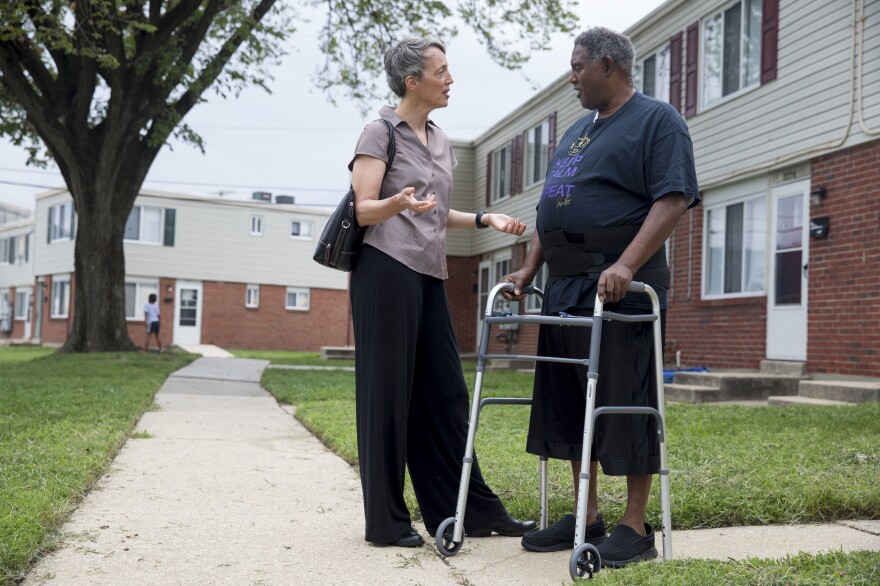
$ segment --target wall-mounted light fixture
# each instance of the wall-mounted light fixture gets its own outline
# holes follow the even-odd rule
[[[825,199],[827,194],[825,186],[821,186],[811,190],[810,195],[810,202],[812,206],[818,206],[822,204]]]

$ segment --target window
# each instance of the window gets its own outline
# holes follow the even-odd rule
[[[163,231],[164,221],[162,208],[141,206],[135,206],[132,210],[125,226],[124,239],[128,241],[156,244],[163,244]]]
[[[255,308],[259,306],[259,292],[260,288],[259,285],[247,285],[246,291],[246,295],[245,306],[248,307]]]
[[[18,321],[23,321],[28,318],[30,294],[32,290],[28,289],[21,290],[16,290],[14,309],[14,318]]]
[[[144,321],[144,313],[143,308],[148,303],[150,294],[156,294],[158,298],[159,287],[158,282],[154,280],[131,280],[127,279],[125,283],[125,311],[127,320]]]
[[[313,232],[313,222],[295,221],[291,221],[290,238],[295,239],[304,239],[311,240]]]
[[[50,207],[49,213],[49,241],[50,243],[62,240],[71,240],[73,236],[74,218],[75,215],[72,201]]]
[[[525,155],[525,185],[531,185],[545,179],[548,164],[549,148],[549,136],[550,124],[549,118],[526,132],[525,143],[526,152]]]
[[[728,205],[715,207],[706,210],[706,240],[704,290],[706,296],[738,295],[764,292],[766,232],[766,200],[763,196]]]
[[[545,262],[535,275],[531,284],[532,286],[537,288],[544,292],[549,272]],[[536,295],[530,295],[526,297],[526,312],[540,312],[541,308],[540,298]]]
[[[53,277],[52,285],[51,308],[50,314],[52,318],[68,318],[70,284],[69,277]]]
[[[250,235],[255,236],[263,236],[263,224],[264,220],[263,216],[253,215],[250,219]]]
[[[0,290],[0,321],[6,320],[10,317],[11,309],[10,297],[10,293],[8,289]],[[3,331],[1,327],[0,331]]]
[[[309,310],[310,297],[310,293],[309,289],[287,288],[285,309],[290,310],[306,311]]]
[[[14,236],[9,238],[4,238],[0,239],[0,265],[14,264],[16,253],[15,255],[16,240]]]
[[[660,50],[642,61],[636,67],[634,73],[634,84],[644,95],[654,97],[669,102],[670,98],[670,46],[667,45]]]
[[[761,72],[761,42],[762,0],[739,0],[724,10],[713,15],[703,21],[703,106],[708,106],[727,96],[749,87],[759,84]]]
[[[511,192],[511,180],[512,158],[511,146],[509,144],[492,152],[491,158],[490,181],[490,203],[509,196]]]

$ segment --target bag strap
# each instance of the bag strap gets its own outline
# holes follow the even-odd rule
[[[389,140],[386,153],[387,151],[388,160],[385,171],[386,176],[394,161],[396,149],[395,148],[395,144],[394,127],[391,122],[383,118],[378,119],[383,123],[384,123],[387,129],[389,137]]]

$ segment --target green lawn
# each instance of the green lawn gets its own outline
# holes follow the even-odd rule
[[[763,407],[669,404],[667,410],[673,528],[682,529],[860,519],[880,519],[880,424],[880,403],[840,407]],[[618,571],[602,571],[601,578],[611,584],[781,584],[872,584],[880,582],[880,554],[873,552],[837,553],[821,556],[802,555],[782,560],[719,562],[704,560],[681,560],[660,564],[644,564]],[[357,465],[353,372],[266,370],[261,383],[279,399],[297,406],[296,417],[328,446],[353,465]],[[528,407],[490,405],[482,412],[476,445],[485,477],[515,517],[537,519],[539,512],[537,459],[524,452],[528,421]],[[571,480],[569,464],[551,460],[549,484],[551,521],[571,510]],[[533,377],[529,373],[489,372],[484,379],[483,396],[530,396]],[[623,479],[599,475],[600,508],[609,522],[621,517],[626,495]],[[660,525],[656,482],[648,519]],[[419,519],[418,507],[407,479],[406,499],[415,519]],[[464,372],[472,389],[474,380],[473,365],[468,364]]]
[[[281,365],[300,365],[333,367],[354,366],[354,360],[350,359],[344,359],[322,360],[319,352],[298,352],[267,350],[228,350],[236,357],[269,360],[272,364]]]
[[[7,364],[19,362],[28,361],[50,355],[55,351],[55,349],[41,346],[0,346],[0,368]]]
[[[667,407],[669,459],[673,526],[678,529],[827,521],[842,519],[880,519],[880,424],[880,403],[840,407],[761,407],[671,404]],[[476,446],[486,478],[504,500],[513,515],[535,518],[538,513],[537,459],[523,452],[528,424],[528,407],[490,405],[482,412]],[[273,371],[265,371],[262,384],[279,399],[297,405],[297,418],[351,464],[357,463],[352,372]],[[483,396],[530,396],[532,377],[529,373],[489,372],[484,379]],[[550,495],[550,518],[558,518],[572,507],[570,471],[568,464],[551,460]],[[607,519],[619,518],[626,497],[623,479],[599,476],[601,507]],[[660,517],[656,497],[648,512],[652,518]],[[416,501],[410,493],[408,503],[417,515]],[[472,386],[474,372],[465,370]]]
[[[195,356],[178,353],[138,353],[71,355],[48,355],[46,349],[0,347],[0,583],[11,584],[21,578],[35,555],[50,544],[52,532],[62,524],[103,471],[148,406],[167,375],[191,361]]]

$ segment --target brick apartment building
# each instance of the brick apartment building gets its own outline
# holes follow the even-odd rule
[[[137,199],[125,230],[126,280],[126,312],[131,340],[140,345],[145,337],[143,307],[151,293],[157,295],[161,313],[161,337],[163,344],[193,345],[214,344],[227,348],[297,350],[315,350],[324,345],[345,345],[350,341],[346,274],[324,269],[311,260],[316,238],[325,225],[329,212],[290,204],[250,202],[144,191]],[[0,246],[6,255],[0,265],[0,339],[37,340],[45,344],[61,344],[66,340],[73,318],[75,291],[73,257],[76,221],[71,197],[67,191],[52,191],[37,196],[35,218],[0,225]]]

